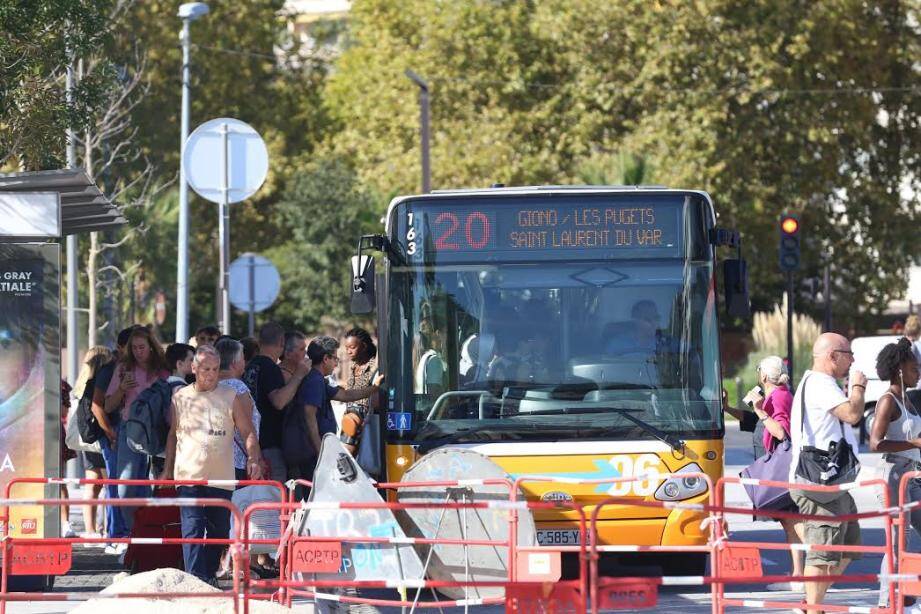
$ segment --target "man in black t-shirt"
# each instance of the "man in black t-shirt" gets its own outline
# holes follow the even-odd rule
[[[249,388],[261,417],[259,441],[263,456],[270,466],[269,479],[284,482],[287,478],[287,470],[282,452],[282,428],[284,417],[284,408],[294,397],[301,382],[310,369],[310,365],[304,362],[298,365],[288,382],[285,383],[282,372],[277,363],[284,350],[284,329],[276,323],[271,322],[262,326],[259,332],[259,352],[247,365],[241,378]]]

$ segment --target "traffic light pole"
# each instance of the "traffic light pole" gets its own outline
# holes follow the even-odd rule
[[[792,382],[793,380],[794,368],[793,353],[794,355],[793,336],[794,291],[794,275],[793,271],[787,271],[787,340],[787,362],[788,372]]]

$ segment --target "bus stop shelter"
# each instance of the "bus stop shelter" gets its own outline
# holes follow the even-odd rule
[[[0,174],[0,490],[14,477],[59,477],[62,470],[61,437],[63,430],[61,418],[61,246],[64,236],[114,229],[126,223],[119,211],[81,168],[5,174]],[[11,511],[9,527],[0,527],[0,535],[6,532],[15,536],[56,536],[59,530],[58,509],[18,506]],[[44,495],[57,496],[58,492],[43,492],[43,486],[17,486],[16,497],[40,498]],[[75,269],[67,275],[80,274]]]

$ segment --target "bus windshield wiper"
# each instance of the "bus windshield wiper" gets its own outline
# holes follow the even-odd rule
[[[438,428],[434,428],[427,433],[424,426],[417,437],[416,442],[420,442],[418,446],[418,452],[424,453],[441,446],[459,442],[469,437],[486,432],[517,432],[560,429],[558,425],[538,425],[515,421],[511,421],[504,424],[484,424],[445,433]]]
[[[615,412],[619,414],[623,417],[654,437],[670,446],[675,452],[681,452],[685,446],[685,442],[679,438],[674,436],[631,414],[644,411],[642,409],[622,407],[605,407],[600,409]]]

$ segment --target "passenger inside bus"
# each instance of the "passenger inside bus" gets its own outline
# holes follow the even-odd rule
[[[413,347],[413,351],[418,353],[418,358],[413,361],[415,365],[414,378],[414,393],[429,396],[435,399],[447,389],[446,382],[447,366],[444,361],[442,347],[443,335],[437,328],[430,303],[424,303],[420,310],[420,321],[417,340]]]
[[[518,384],[532,386],[551,383],[559,378],[559,374],[554,372],[552,350],[558,318],[548,306],[537,300],[532,299],[517,309],[508,308],[502,311],[498,319],[499,325],[495,332],[495,356],[490,360],[486,379],[498,387]]]
[[[660,334],[660,317],[656,304],[652,300],[645,299],[635,302],[631,310],[631,322],[612,322],[607,325],[602,336],[605,352],[610,355],[619,355],[656,352],[657,344],[657,338]]]

